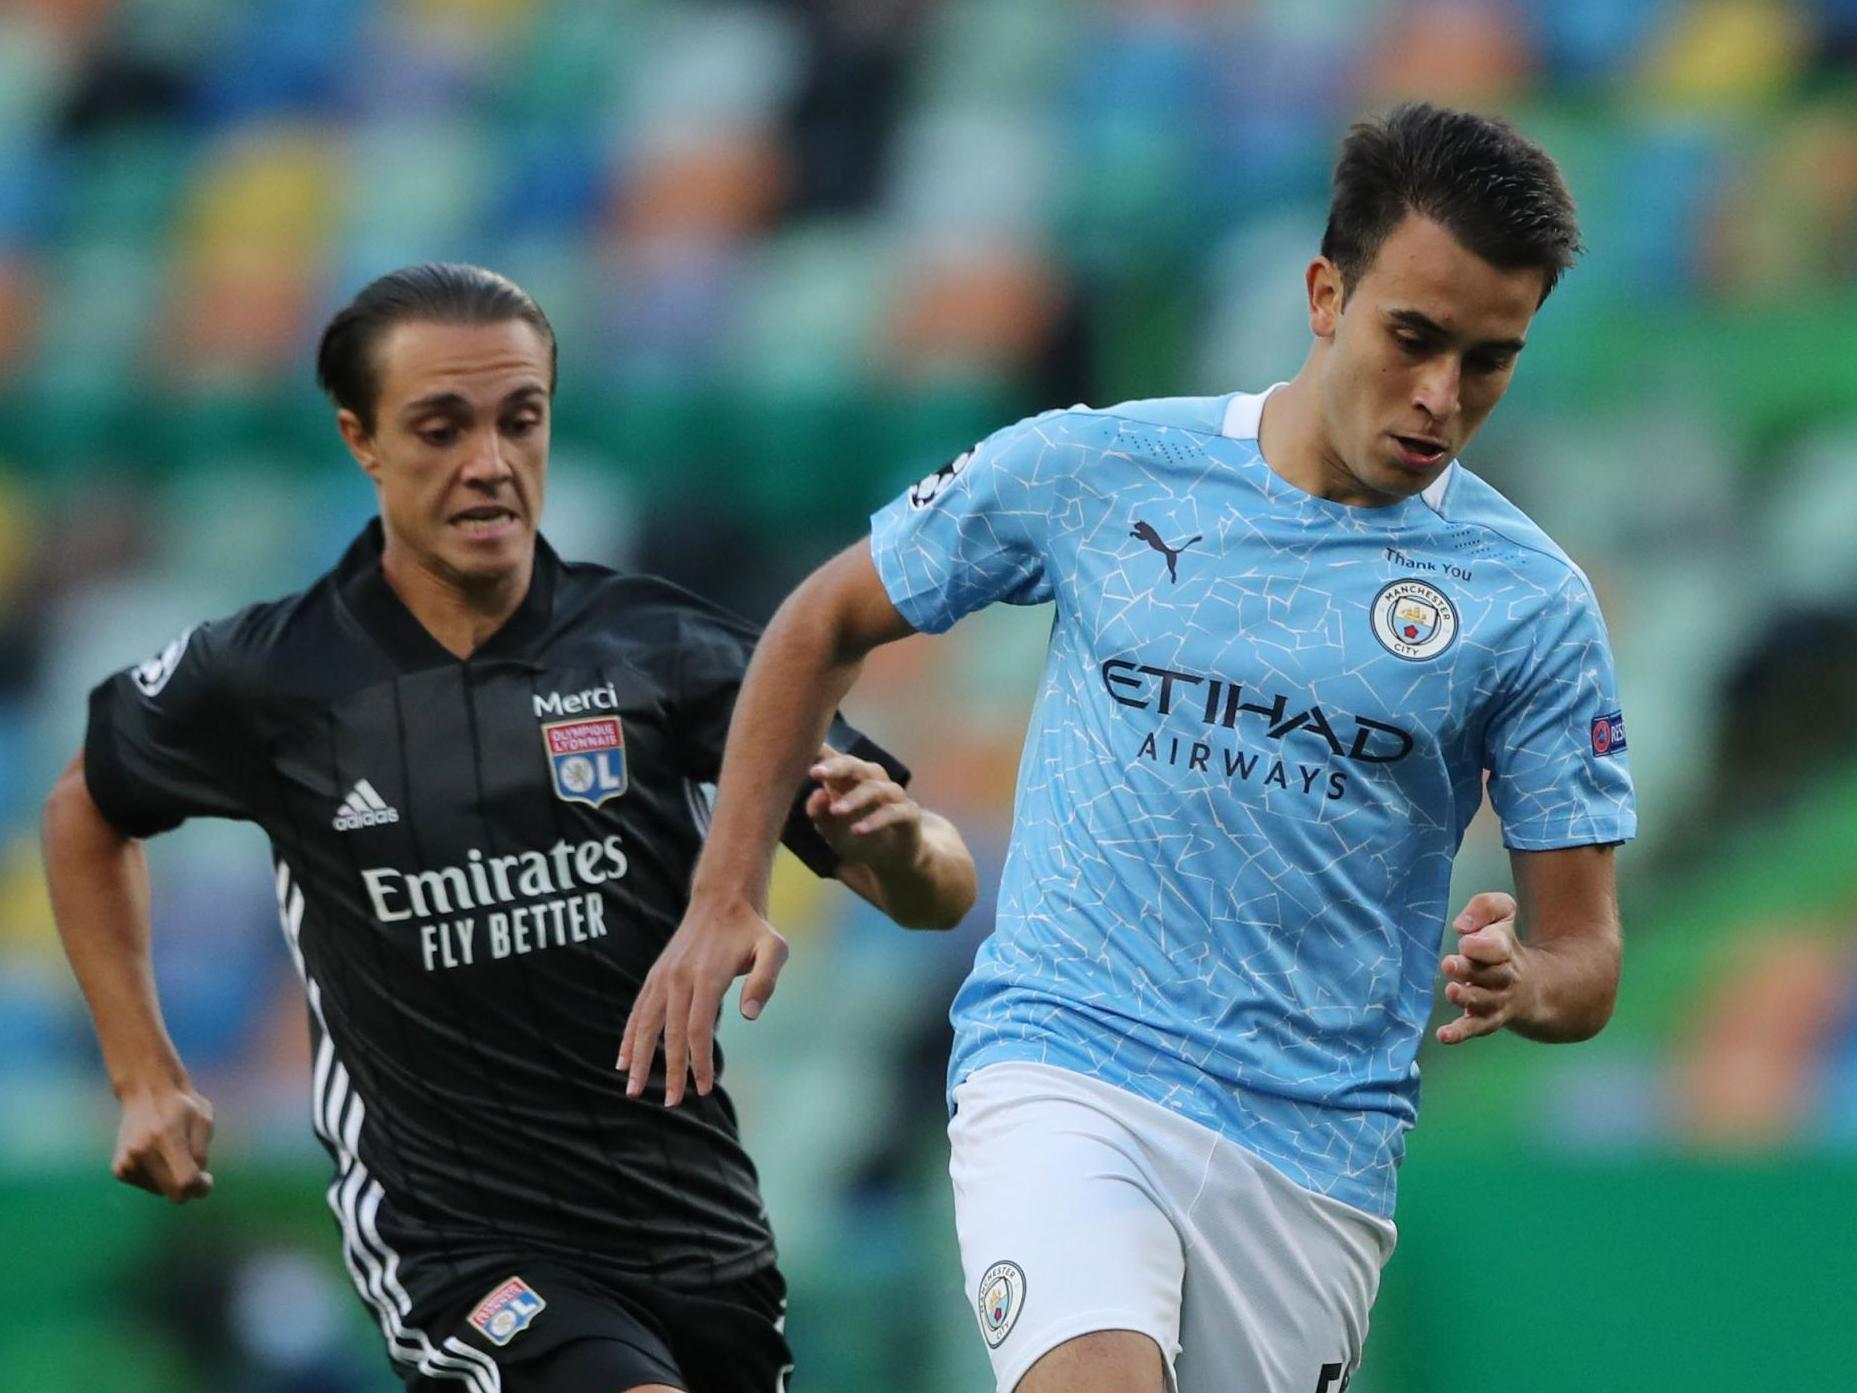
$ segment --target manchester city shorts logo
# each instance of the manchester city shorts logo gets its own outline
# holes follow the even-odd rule
[[[1024,1303],[1026,1280],[1022,1270],[1015,1262],[1003,1261],[991,1266],[981,1279],[978,1291],[978,1313],[983,1337],[990,1348],[996,1348],[1007,1338],[1020,1315]]]
[[[489,1293],[468,1316],[467,1320],[486,1340],[499,1347],[505,1346],[518,1334],[529,1326],[537,1315],[546,1307],[546,1301],[518,1276],[506,1280]]]
[[[1403,580],[1386,585],[1377,594],[1371,606],[1371,618],[1374,634],[1383,647],[1402,659],[1421,661],[1435,657],[1450,647],[1458,633],[1459,621],[1457,613],[1449,598],[1434,586],[1415,580]]]

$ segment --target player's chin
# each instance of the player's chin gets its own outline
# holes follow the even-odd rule
[[[525,520],[512,516],[497,526],[489,528],[470,523],[450,522],[445,526],[444,549],[454,569],[461,575],[480,581],[494,580],[523,566],[534,549],[535,531]]]

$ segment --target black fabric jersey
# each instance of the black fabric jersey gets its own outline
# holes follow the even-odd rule
[[[560,561],[541,543],[530,593],[505,626],[467,661],[452,657],[422,628],[384,582],[376,521],[329,574],[303,593],[195,629],[152,661],[104,682],[92,695],[85,772],[95,802],[126,833],[147,837],[200,814],[254,821],[270,836],[284,929],[306,984],[314,1039],[313,1121],[339,1172],[331,1194],[357,1284],[373,1303],[404,1301],[402,1266],[432,1272],[435,1255],[465,1271],[479,1254],[523,1251],[691,1292],[744,1277],[773,1262],[772,1237],[725,1092],[663,1108],[661,1055],[644,1099],[628,1100],[614,1061],[633,996],[682,916],[733,703],[756,635],[752,627],[668,583]],[[836,861],[796,804],[785,840],[816,873],[831,874]],[[830,740],[907,777],[901,766],[839,721]]]

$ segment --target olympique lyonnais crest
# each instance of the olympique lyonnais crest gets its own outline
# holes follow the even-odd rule
[[[500,1347],[505,1346],[518,1334],[530,1325],[538,1313],[546,1307],[546,1301],[519,1277],[512,1277],[498,1286],[481,1301],[468,1317],[468,1323],[479,1331],[485,1339]]]
[[[615,715],[550,723],[541,726],[557,797],[565,801],[578,801],[594,807],[627,791],[627,770],[621,720]]]
[[[1382,646],[1401,658],[1418,661],[1436,656],[1449,647],[1458,633],[1458,616],[1448,597],[1435,587],[1420,581],[1401,581],[1385,586],[1376,596],[1371,608],[1372,627]]]

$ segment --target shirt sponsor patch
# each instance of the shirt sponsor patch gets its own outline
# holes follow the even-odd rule
[[[1592,722],[1591,733],[1592,750],[1595,756],[1603,757],[1624,752],[1627,747],[1625,727],[1621,710],[1597,716]]]
[[[578,801],[594,807],[627,791],[627,770],[621,719],[614,716],[547,723],[541,727],[556,795],[564,801]]]
[[[505,1346],[532,1323],[534,1319],[546,1306],[545,1300],[519,1277],[511,1277],[489,1293],[468,1316],[468,1323],[479,1331],[485,1339],[500,1347]]]

